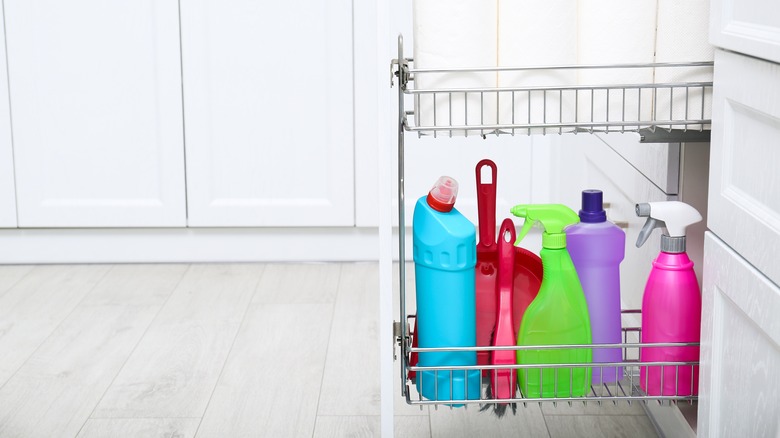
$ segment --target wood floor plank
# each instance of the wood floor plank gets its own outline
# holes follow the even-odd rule
[[[544,417],[538,405],[530,404],[526,407],[518,406],[517,415],[512,415],[511,410],[501,419],[496,418],[492,412],[480,412],[477,404],[466,409],[442,407],[435,409],[430,409],[431,433],[432,438],[445,437],[450,438],[465,437],[531,437],[536,438],[549,436]]]
[[[89,419],[76,438],[132,437],[137,438],[193,438],[201,418],[144,418],[142,419]]]
[[[75,436],[84,424],[95,406],[187,269],[187,265],[121,265],[112,268],[0,391],[0,436]]]
[[[202,417],[263,270],[263,265],[257,264],[240,265],[193,265],[155,319],[93,413],[92,418]]]
[[[416,416],[396,415],[394,418],[394,435],[400,437],[426,438],[431,437],[430,420],[428,416]]]
[[[257,436],[280,437],[311,437],[314,427],[333,309],[332,304],[252,304],[199,429],[197,437]]]
[[[635,416],[629,415],[625,416],[581,415],[568,415],[560,416],[546,415],[545,417],[551,438],[572,438],[586,436],[613,438],[631,437],[636,438],[654,438],[658,436],[650,420],[645,416]]]
[[[341,264],[335,263],[309,263],[303,264],[286,263],[282,264],[268,264],[258,287],[258,292],[253,299],[253,303],[277,304],[290,303],[333,303],[336,297],[341,268]]]
[[[344,264],[335,309],[318,412],[319,415],[363,416],[380,414],[379,358],[377,334],[379,330],[378,323],[378,266],[374,263],[362,263],[360,264]]]
[[[363,416],[380,414],[379,353],[378,265],[374,263],[344,263],[342,267],[342,272],[335,306],[334,315],[319,406],[318,415]],[[427,415],[427,407],[423,409],[407,405],[400,395],[400,384],[395,386],[398,396],[394,398],[395,404],[395,413],[401,415]],[[397,360],[395,376],[400,376],[399,362]]]
[[[30,265],[6,265],[4,266],[0,265],[0,297],[25,276],[33,270],[34,266]]]
[[[381,436],[380,425],[380,416],[318,416],[315,430],[314,438],[341,438],[345,437],[356,438],[369,438]],[[394,435],[403,438],[430,438],[430,425],[427,416],[396,416],[394,420]]]
[[[37,266],[17,282],[0,297],[0,386],[6,382],[91,290],[109,270],[110,266],[93,265],[71,266]]]

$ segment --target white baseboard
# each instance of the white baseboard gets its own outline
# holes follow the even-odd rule
[[[379,235],[377,227],[333,227],[311,228],[290,227],[284,228],[120,228],[92,229],[82,228],[60,229],[0,229],[0,264],[96,263],[145,263],[216,262],[377,261],[379,257]],[[537,253],[541,245],[541,233],[533,229],[522,245]],[[408,227],[405,234],[405,259],[412,260],[412,229]],[[398,261],[398,230],[394,226],[392,238],[392,256],[394,261]]]
[[[354,261],[379,260],[379,240],[377,228],[335,227],[331,228],[167,228],[145,229],[8,229],[0,230],[0,264],[79,263],[146,263],[191,262],[324,261]]]

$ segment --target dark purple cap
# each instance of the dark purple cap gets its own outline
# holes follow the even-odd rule
[[[582,209],[578,211],[581,222],[591,223],[606,222],[606,213],[603,208],[603,195],[601,190],[590,189],[582,191]]]

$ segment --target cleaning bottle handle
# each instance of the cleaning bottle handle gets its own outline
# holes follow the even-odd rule
[[[514,277],[513,273],[515,249],[514,250],[515,232],[514,222],[509,218],[506,218],[502,223],[498,237],[498,254],[499,256],[498,277],[497,281],[498,285],[499,295],[503,294],[507,291],[510,301],[512,296],[513,284]]]
[[[492,160],[484,159],[478,162],[475,170],[476,176],[477,201],[478,207],[479,235],[479,241],[477,246],[483,249],[492,249],[496,243],[495,229],[496,219],[497,166]],[[491,181],[488,183],[482,183],[483,169],[488,166],[491,170]]]
[[[514,222],[508,218],[503,221],[499,232],[498,241],[499,265],[497,285],[497,303],[496,324],[493,337],[493,346],[510,346],[515,345],[516,339],[513,320],[513,302],[514,258],[515,252],[513,243],[515,238]],[[490,376],[493,398],[508,399],[514,397],[516,384],[516,371],[512,369],[498,369],[492,371]],[[493,350],[491,354],[491,365],[514,365],[516,361],[516,352],[511,350]]]

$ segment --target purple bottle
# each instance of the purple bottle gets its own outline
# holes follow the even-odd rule
[[[580,279],[586,299],[590,316],[593,344],[620,344],[622,340],[619,266],[625,255],[625,232],[606,219],[606,214],[603,208],[603,193],[599,190],[583,190],[582,195],[582,208],[579,212],[580,223],[566,228],[568,249]],[[593,367],[592,383],[597,384],[615,382],[623,378],[623,367],[605,367]],[[593,363],[618,363],[623,361],[621,348],[593,348]]]

